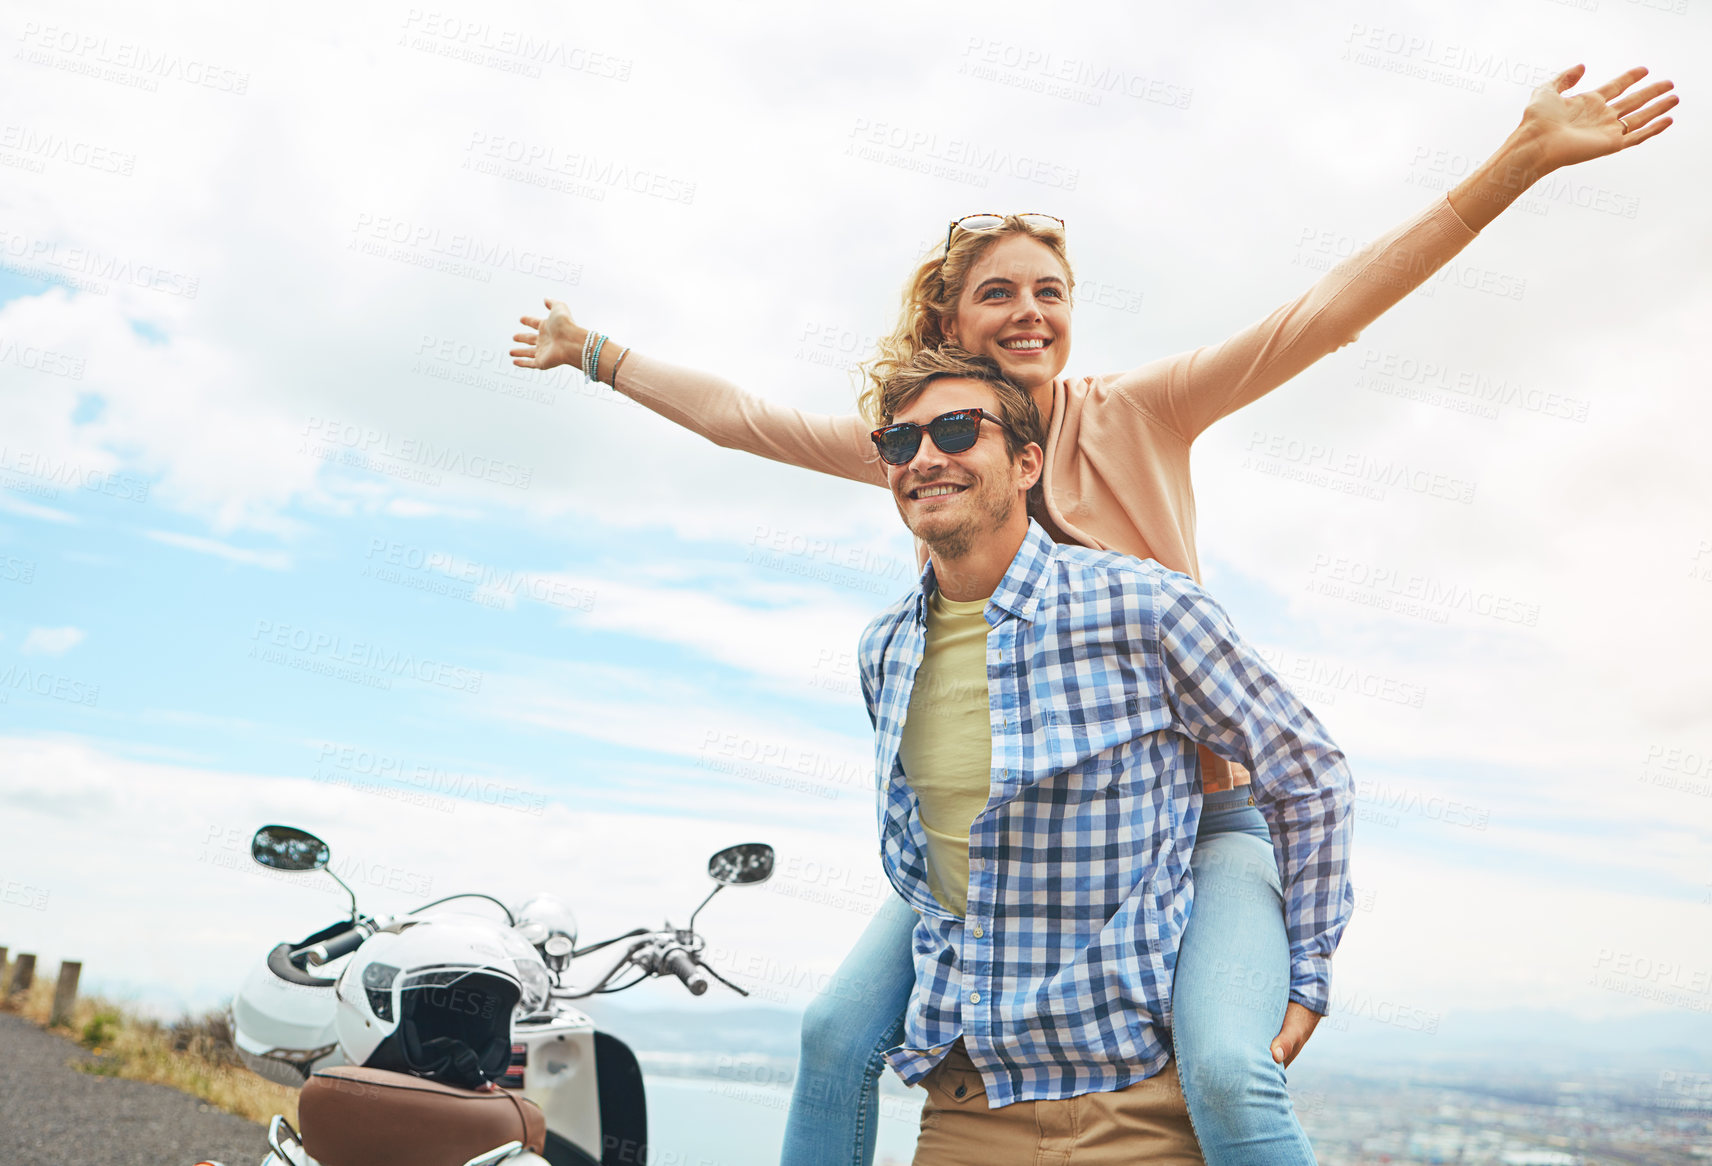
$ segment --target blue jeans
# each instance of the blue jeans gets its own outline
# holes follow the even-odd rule
[[[810,1005],[804,1016],[801,1049],[782,1149],[782,1166],[870,1166],[874,1161],[880,1075],[886,1068],[884,1052],[902,1043],[905,1014],[914,981],[911,937],[918,915],[900,896],[890,894],[824,991]]]
[[[1208,1166],[1313,1166],[1314,1156],[1290,1106],[1283,1069],[1271,1060],[1269,1048],[1281,1025],[1288,994],[1289,956],[1277,873],[1265,821],[1241,789],[1207,795],[1191,866],[1196,888],[1194,908],[1180,948],[1174,987],[1174,1053],[1190,1114]],[[883,905],[827,987],[804,1014],[801,1054],[782,1150],[782,1166],[871,1166],[874,1157],[879,1083],[885,1051],[901,1043],[904,1015],[914,980],[910,938],[917,915],[894,894]]]
[[[1195,900],[1180,946],[1173,984],[1173,1048],[1192,1123],[1208,1166],[1313,1166],[1316,1157],[1292,1110],[1283,1067],[1271,1060],[1270,1047],[1282,1024],[1289,993],[1290,962],[1279,877],[1266,821],[1248,801],[1247,787],[1207,795],[1191,863]]]

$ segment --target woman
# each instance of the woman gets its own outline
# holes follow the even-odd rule
[[[1304,295],[1228,341],[1103,378],[1063,378],[1071,344],[1071,277],[1061,223],[1046,216],[975,216],[952,223],[944,249],[923,261],[906,288],[902,319],[870,366],[864,418],[812,416],[770,405],[717,378],[666,365],[582,329],[552,300],[547,318],[524,316],[513,363],[542,370],[575,360],[621,392],[723,446],[881,486],[885,475],[869,440],[878,375],[922,347],[950,342],[993,359],[1036,399],[1047,434],[1045,470],[1033,514],[1055,539],[1147,557],[1198,578],[1188,458],[1191,441],[1208,425],[1271,390],[1345,343],[1454,256],[1527,187],[1552,170],[1639,144],[1670,126],[1669,81],[1630,91],[1647,72],[1636,68],[1585,94],[1564,96],[1585,71],[1578,64],[1534,92],[1519,126],[1496,153],[1445,199],[1332,270]],[[1289,949],[1269,833],[1243,787],[1246,776],[1203,751],[1207,799],[1192,861],[1197,901],[1179,953],[1173,1000],[1173,1042],[1190,1114],[1209,1164],[1313,1163],[1313,1154],[1291,1110],[1283,1073],[1319,1019],[1289,994]],[[872,1162],[881,1054],[897,1044],[913,978],[909,938],[915,915],[893,898],[876,916],[828,988],[805,1015],[802,1057],[783,1150],[785,1166]]]

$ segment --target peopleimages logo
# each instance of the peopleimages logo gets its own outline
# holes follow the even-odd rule
[[[413,470],[431,484],[440,484],[435,472],[442,472],[527,490],[532,482],[533,467],[470,452],[412,435],[396,434],[388,430],[320,417],[310,417],[304,428],[300,452],[362,468],[377,469],[387,463]]]
[[[0,130],[0,151],[11,151],[37,164],[26,168],[40,172],[44,167],[38,164],[52,161],[127,177],[134,173],[136,155],[84,140],[16,123],[6,123]]]
[[[319,749],[317,779],[388,796],[394,793],[418,794],[449,810],[466,801],[539,815],[546,810],[547,796],[479,774],[467,773],[381,751],[324,741]]]
[[[47,910],[50,894],[48,890],[20,880],[0,880],[0,903],[41,911]]]
[[[1515,59],[1500,51],[1484,51],[1472,46],[1445,42],[1411,31],[1355,23],[1346,37],[1343,59],[1483,93],[1485,80],[1497,80],[1535,89],[1555,77],[1556,68]]]
[[[1024,45],[972,34],[966,44],[957,72],[980,79],[996,81],[1029,91],[1098,106],[1105,95],[1114,94],[1181,109],[1188,109],[1194,89],[1117,67],[1096,65],[1085,59],[1062,56],[1031,43]]]
[[[850,132],[845,154],[962,181],[978,180],[975,184],[984,186],[992,176],[1015,178],[1073,192],[1079,181],[1080,171],[1002,146],[981,144],[967,139],[942,136],[938,131],[858,118]]]
[[[1424,705],[1426,690],[1418,684],[1370,672],[1355,666],[1260,646],[1259,653],[1275,671],[1304,697],[1316,703],[1334,704],[1337,696],[1344,694],[1358,695],[1375,700],[1419,709]]]
[[[1465,584],[1321,552],[1315,555],[1307,588],[1323,595],[1443,622],[1452,610],[1483,617],[1503,623],[1534,627],[1540,622],[1540,605],[1508,594],[1472,588]]]
[[[359,212],[353,231],[352,247],[369,253],[366,244],[384,248],[388,245],[449,262],[455,261],[474,270],[503,269],[527,276],[572,284],[580,282],[581,265],[527,247],[519,248],[464,232],[445,230],[436,225],[418,222],[391,215]]]
[[[59,241],[0,229],[0,257],[24,265],[13,269],[20,274],[50,273],[48,277],[64,279],[95,294],[108,294],[109,284],[126,285],[188,299],[196,299],[199,288],[199,278],[155,264],[136,262],[127,257],[88,246],[70,246]]]
[[[0,444],[0,475],[14,475],[28,479],[35,479],[48,491],[46,497],[57,497],[57,486],[85,489],[127,501],[147,502],[150,483],[138,477],[89,467],[82,464],[37,451],[12,449]]]
[[[1335,481],[1382,501],[1386,488],[1394,488],[1412,493],[1466,504],[1472,502],[1478,484],[1390,456],[1380,456],[1256,430],[1247,445],[1245,467],[1282,476],[1296,476],[1317,485]],[[1295,470],[1295,474],[1280,474],[1284,470]]]
[[[465,559],[454,554],[381,538],[371,538],[367,557],[370,561],[361,574],[391,582],[404,582],[403,577],[390,577],[384,568],[389,567],[443,576],[446,581],[475,588],[473,594],[490,598],[502,605],[520,598],[570,610],[593,611],[597,595],[593,589],[576,586],[564,579],[526,570],[501,568]]]
[[[85,370],[85,358],[62,353],[7,338],[0,338],[0,362],[29,370],[81,381]]]
[[[401,46],[498,68],[535,78],[543,76],[543,65],[621,82],[628,81],[634,64],[633,60],[540,36],[526,29],[497,27],[485,20],[473,20],[436,10],[411,8],[403,23]]]
[[[420,990],[426,1001],[437,1009],[490,1019],[495,1015],[496,999],[489,993],[461,987],[433,987]]]
[[[238,96],[245,95],[251,74],[168,50],[72,28],[26,21],[18,38],[25,46],[17,56],[35,63],[118,82],[149,91],[157,91],[160,80],[173,80]]]
[[[461,167],[539,185],[551,185],[539,180],[554,177],[590,184],[587,188],[561,187],[564,193],[576,193],[604,201],[605,188],[622,189],[668,201],[688,204],[693,202],[697,185],[685,179],[614,159],[503,135],[474,131],[465,149],[469,155]],[[510,164],[515,170],[503,168],[502,164]]]
[[[1425,393],[1440,392],[1470,399],[1484,405],[1509,406],[1528,412],[1558,419],[1583,422],[1588,418],[1589,401],[1537,387],[1528,387],[1510,378],[1495,377],[1468,369],[1458,369],[1437,361],[1419,359],[1409,355],[1370,348],[1363,349],[1357,368],[1364,374],[1418,387]]]
[[[289,662],[288,653],[303,660],[322,659],[332,666],[342,665],[376,674],[375,679],[384,681],[391,676],[407,676],[456,691],[480,693],[485,676],[481,671],[453,665],[361,640],[349,641],[338,635],[261,619],[252,635],[251,657],[275,663]]]
[[[0,703],[9,703],[10,693],[23,693],[60,700],[68,703],[93,707],[98,703],[100,687],[75,678],[52,672],[42,671],[13,663],[0,668]]]

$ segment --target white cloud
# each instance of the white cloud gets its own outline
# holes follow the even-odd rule
[[[790,695],[847,702],[856,693],[855,648],[862,629],[873,617],[881,602],[859,603],[843,598],[848,589],[776,581],[751,568],[693,570],[669,584],[628,580],[622,571],[560,572],[491,569],[448,555],[442,572],[452,578],[483,581],[477,590],[495,602],[513,607],[521,597],[561,608],[574,626],[684,646],[731,668],[762,677]],[[885,580],[899,594],[913,582],[913,563],[899,557],[886,560],[902,570],[904,582]],[[845,581],[862,586],[880,582],[880,576],[848,576]]]
[[[400,497],[391,499],[387,504],[386,512],[391,515],[403,518],[435,518],[448,517],[476,519],[481,517],[481,512],[473,507],[451,507],[439,505],[416,498]]]
[[[30,629],[20,648],[21,653],[57,656],[65,654],[84,640],[86,633],[80,628],[69,626],[51,628],[41,627]]]
[[[289,569],[292,564],[291,556],[283,551],[265,551],[240,547],[215,539],[169,531],[148,530],[141,533],[151,540],[234,562],[277,570]]]
[[[507,672],[491,675],[474,705],[483,719],[531,726],[643,753],[662,755],[687,763],[676,773],[676,783],[730,790],[776,791],[800,814],[817,821],[843,813],[851,805],[870,807],[875,782],[872,739],[803,722],[774,706],[743,700],[740,692],[717,691],[652,670],[605,665],[585,660],[513,662]],[[866,727],[866,721],[846,697],[850,728]]]
[[[24,517],[50,522],[70,524],[78,521],[75,516],[62,510],[25,501],[21,498],[5,493],[0,493],[0,510]]]

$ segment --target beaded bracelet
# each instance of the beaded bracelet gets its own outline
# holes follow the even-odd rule
[[[590,356],[595,339],[598,334],[591,330],[586,334],[581,356],[581,364],[585,377],[590,381],[594,380],[594,376],[590,369]]]
[[[601,352],[608,338],[603,334],[598,334],[590,361],[589,367],[587,371],[588,379],[592,382],[598,383],[598,371]]]

